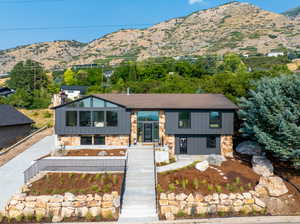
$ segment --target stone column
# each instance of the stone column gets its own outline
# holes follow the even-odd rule
[[[233,140],[232,136],[221,136],[221,141],[220,145],[221,149],[221,154],[225,157],[231,157],[232,159],[233,155]]]
[[[131,144],[133,145],[135,140],[137,140],[137,111],[132,111],[131,116],[131,136],[130,134]]]
[[[159,141],[160,143],[164,142],[164,144],[166,144],[165,133],[165,125],[166,121],[165,112],[161,110],[160,112],[159,110]]]

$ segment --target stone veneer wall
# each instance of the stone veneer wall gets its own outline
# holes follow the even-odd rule
[[[14,195],[10,201],[7,205],[5,209],[5,216],[12,218],[16,218],[21,216],[30,217],[36,216],[43,217],[53,217],[53,222],[59,222],[63,220],[63,218],[78,217],[86,217],[87,213],[94,217],[102,215],[101,216],[105,218],[118,217],[118,212],[120,205],[120,197],[117,191],[110,194],[105,194],[101,196],[97,194],[93,195],[94,194],[80,195],[76,196],[71,193],[65,193],[64,195],[42,196],[28,196],[24,193]]]
[[[162,144],[163,139],[165,142],[165,127],[166,119],[165,112],[161,110],[160,112],[159,110],[159,138]]]
[[[188,215],[197,215],[214,214],[230,212],[237,213],[242,212],[246,214],[253,212],[261,212],[265,211],[266,205],[259,197],[258,193],[254,191],[250,191],[242,194],[237,193],[237,194],[232,193],[228,194],[222,194],[215,193],[211,195],[203,196],[200,194],[193,194],[187,195],[183,193],[177,195],[173,193],[168,194],[162,193],[160,194],[159,201],[160,213],[168,220],[174,220],[177,213],[181,211]]]
[[[170,158],[174,158],[175,156],[175,136],[173,135],[165,135],[165,137],[164,144],[168,146],[169,148],[169,154]]]
[[[131,122],[131,135],[130,135],[131,144],[134,144],[135,140],[139,140],[137,138],[137,111],[132,111],[130,118]]]
[[[129,136],[125,135],[109,135],[105,136],[106,145],[111,146],[128,146],[129,144]],[[63,144],[66,146],[80,146],[80,136],[59,136],[59,142],[65,143]]]
[[[233,141],[232,136],[221,136],[221,141],[220,145],[221,149],[221,155],[225,156],[226,157],[231,157],[232,159],[233,155]]]

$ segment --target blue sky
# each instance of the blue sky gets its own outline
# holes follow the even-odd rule
[[[60,40],[75,40],[87,42],[100,37],[107,33],[115,31],[121,28],[143,28],[140,26],[110,26],[104,27],[100,25],[147,24],[154,24],[172,18],[186,15],[198,10],[210,8],[230,1],[222,0],[0,0],[0,6],[1,10],[0,19],[0,49],[4,49],[21,45],[45,41]],[[295,7],[300,6],[300,0],[249,0],[243,2],[248,2],[256,5],[264,9],[276,12],[282,12]],[[45,30],[27,29],[26,28],[49,27]],[[80,26],[80,28],[65,29],[61,28],[68,26]],[[85,27],[94,25],[98,27]],[[23,30],[18,28],[25,28]]]

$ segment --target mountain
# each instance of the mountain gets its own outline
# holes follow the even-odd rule
[[[87,44],[80,43],[75,41],[59,41],[42,43],[25,46],[7,50],[0,52],[0,70],[5,71],[9,71],[16,62],[30,58],[39,61],[44,64],[46,68],[63,67],[69,66],[75,64],[97,63],[104,60],[108,60],[112,64],[116,64],[126,59],[139,60],[145,59],[150,57],[165,56],[199,55],[210,54],[223,54],[227,52],[248,53],[266,53],[278,49],[288,48],[293,49],[300,48],[300,20],[296,20],[284,15],[266,11],[248,3],[232,2],[217,7],[196,12],[184,17],[176,18],[160,23],[146,29],[134,29],[122,30],[108,34]]]
[[[296,19],[300,19],[300,6],[295,8],[294,8],[283,13],[282,14],[289,17],[293,19],[298,18]]]

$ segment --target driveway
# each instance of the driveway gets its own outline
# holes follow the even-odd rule
[[[7,202],[8,202],[12,195],[19,192],[21,187],[24,185],[24,177],[23,172],[31,165],[32,161],[41,157],[51,152],[54,148],[54,136],[47,136],[16,157],[11,160],[0,168],[0,211],[4,209]]]

